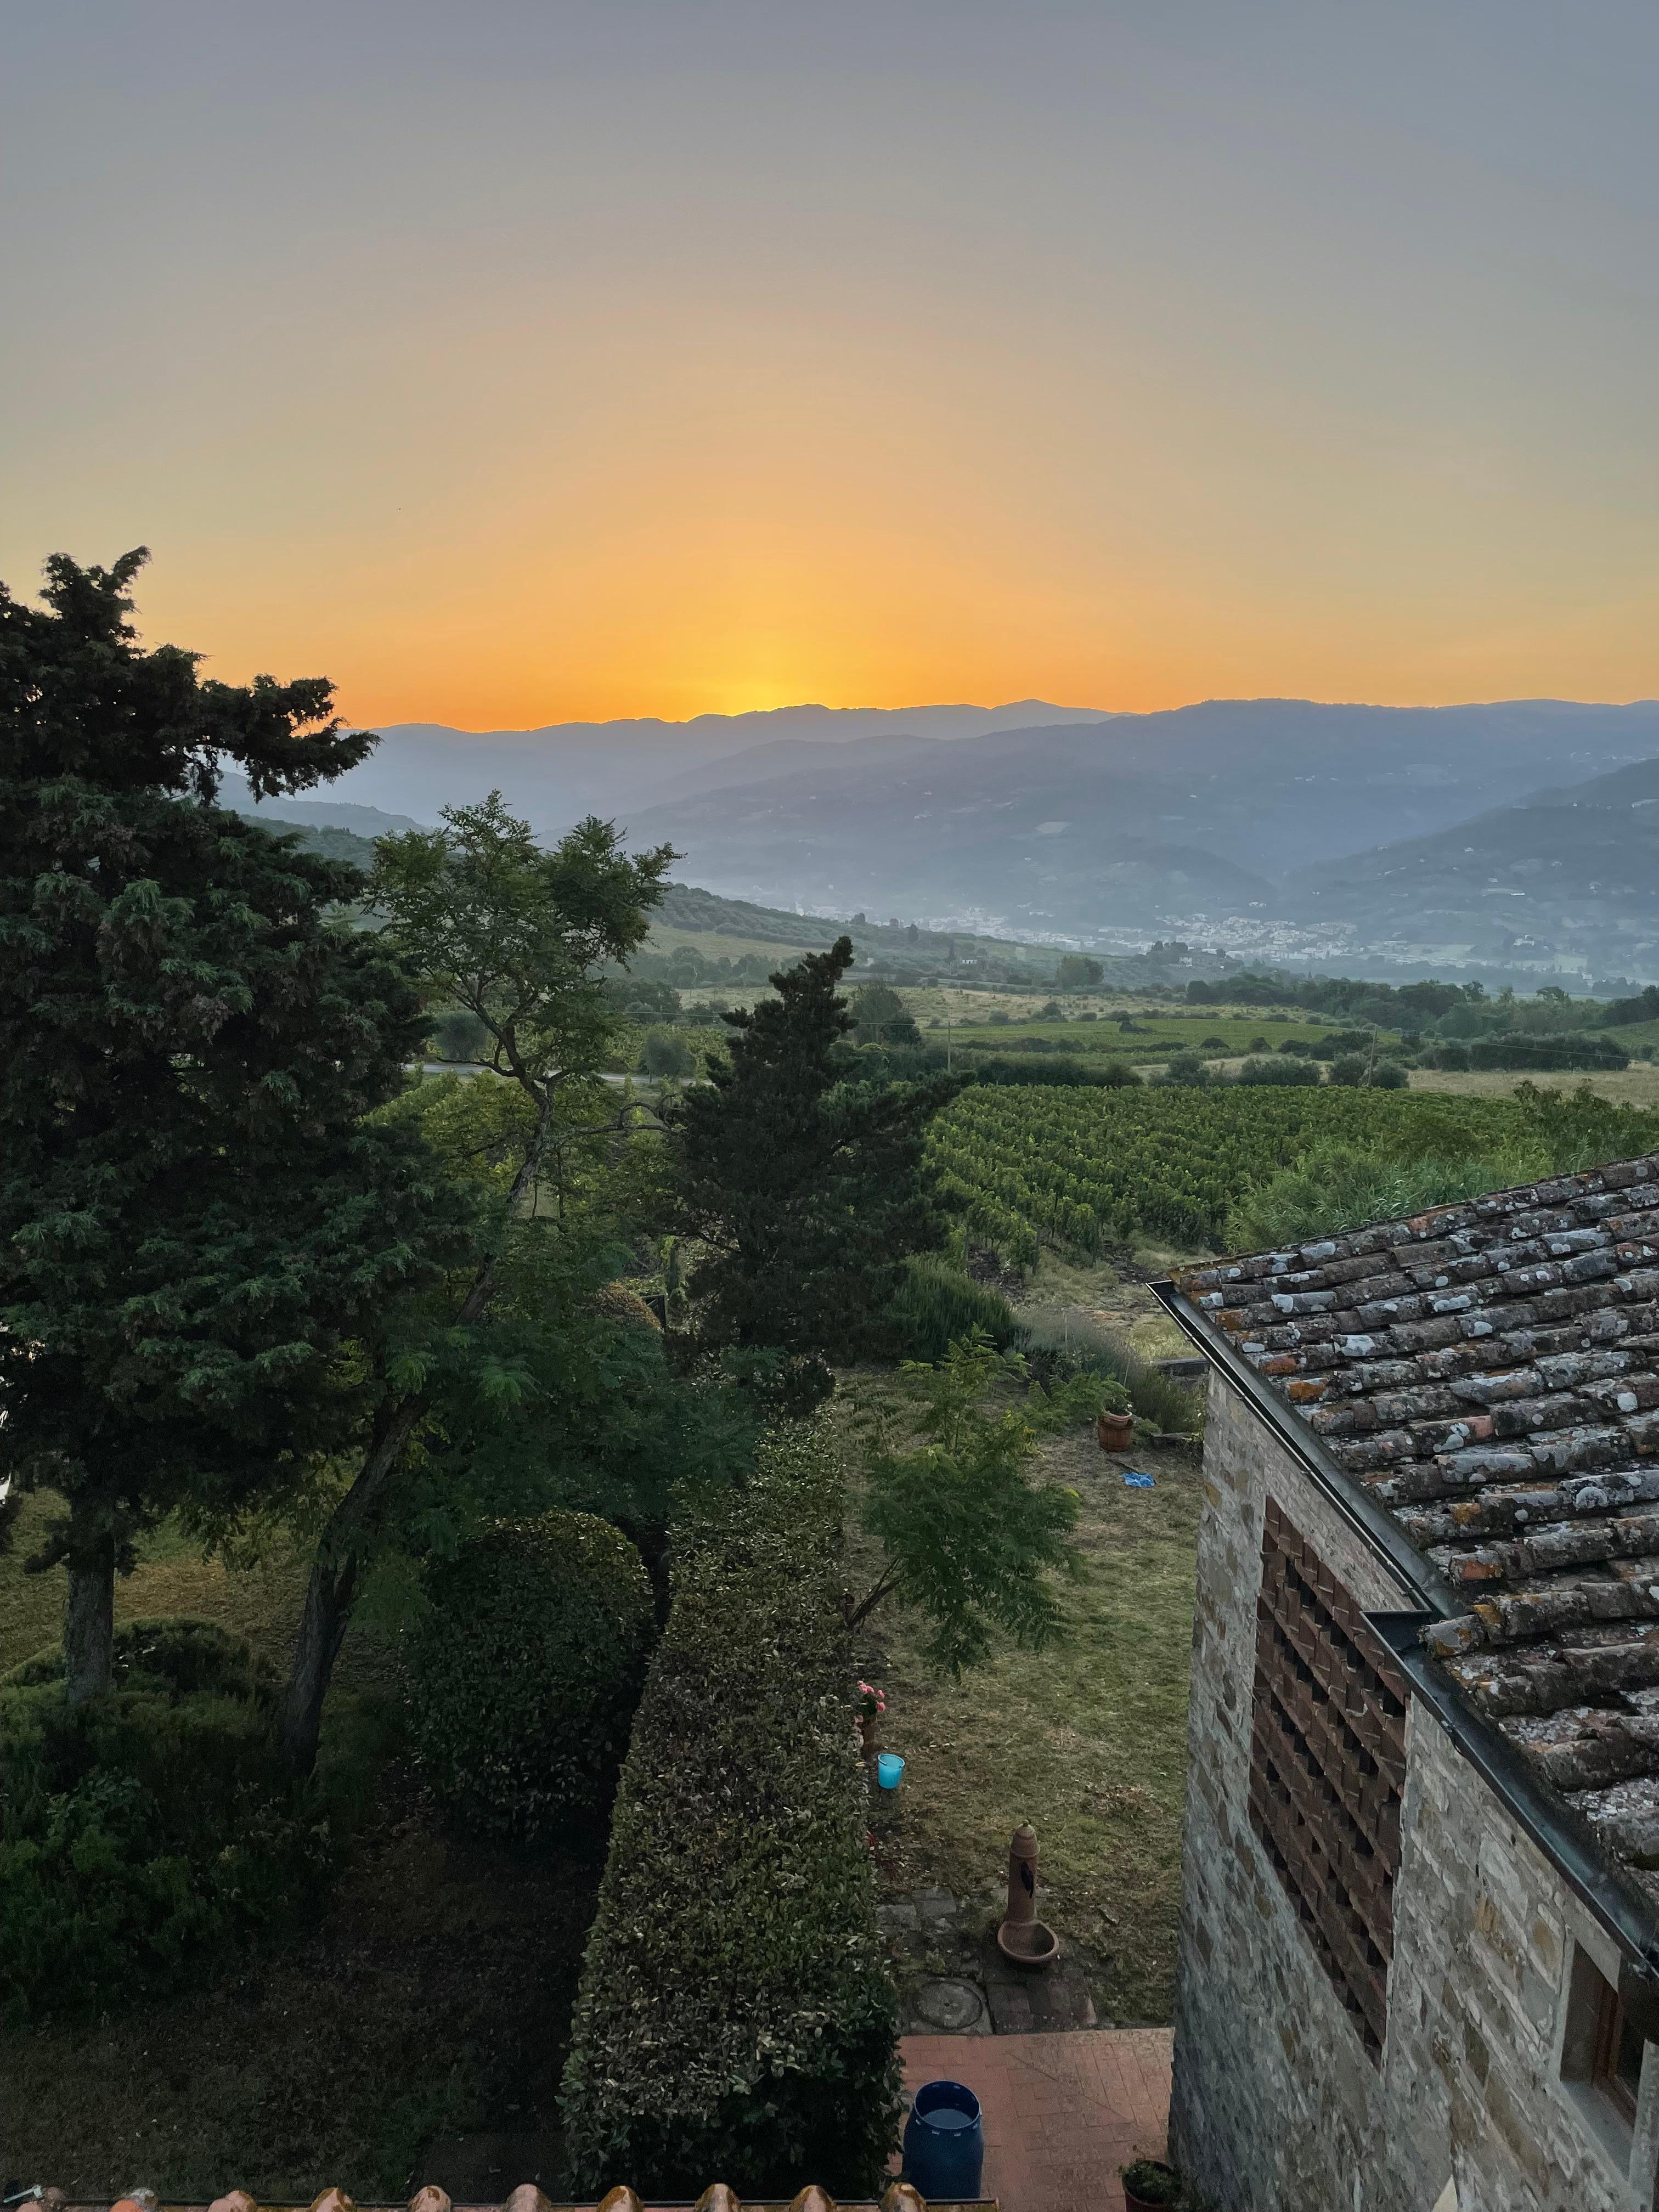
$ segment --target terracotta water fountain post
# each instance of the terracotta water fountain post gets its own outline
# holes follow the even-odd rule
[[[1052,1930],[1036,1917],[1035,1899],[1036,1885],[1037,1847],[1034,1830],[1025,1823],[1014,1832],[1009,1854],[1006,1912],[996,1935],[997,1948],[1011,1963],[1027,1971],[1047,1968],[1058,1955],[1059,1942]]]

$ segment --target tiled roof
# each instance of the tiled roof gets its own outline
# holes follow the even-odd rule
[[[1303,1245],[1186,1272],[1178,1285],[1468,1603],[1466,1614],[1431,1626],[1424,1638],[1468,1701],[1495,1724],[1579,1813],[1650,1895],[1659,1900],[1659,1153]]]
[[[789,2203],[740,2199],[726,2184],[714,2183],[698,2197],[694,2212],[929,2212],[929,2205],[910,2183],[900,2181],[889,2185],[878,2207],[869,2204],[838,2206],[827,2192],[813,2185],[804,2187]],[[43,2212],[262,2212],[258,2201],[246,2191],[232,2190],[205,2208],[161,2205],[154,2191],[137,2188],[107,2209],[73,2205],[61,2190],[48,2187],[33,2194]],[[585,2212],[581,2206],[556,2206],[536,2186],[526,2183],[512,2191],[501,2207],[455,2206],[446,2191],[428,2184],[410,2198],[406,2212]],[[652,2212],[631,2188],[620,2185],[601,2197],[595,2212]],[[330,2187],[313,2198],[308,2212],[359,2212],[353,2200],[337,2187]],[[934,2200],[931,2212],[998,2212],[994,2200],[980,2200],[975,2204],[945,2204]],[[298,2208],[264,2207],[263,2212],[298,2212]]]

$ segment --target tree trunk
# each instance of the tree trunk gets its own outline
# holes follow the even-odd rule
[[[390,1402],[382,1411],[359,1474],[331,1516],[313,1561],[294,1662],[285,1692],[278,1731],[284,1758],[295,1774],[310,1773],[317,1754],[324,1702],[356,1596],[362,1547],[405,1447],[427,1410],[424,1398],[412,1397]]]
[[[67,1703],[76,1705],[108,1692],[112,1680],[113,1589],[115,1567],[113,1539],[106,1536],[85,1551],[72,1554],[68,1561],[69,1587],[64,1636]]]
[[[286,1762],[295,1774],[309,1774],[318,1753],[324,1702],[355,1599],[364,1550],[405,1448],[428,1409],[425,1397],[416,1395],[386,1401],[378,1416],[362,1469],[329,1519],[313,1562],[295,1655],[278,1724],[279,1739]],[[508,1193],[504,1223],[514,1221],[527,1190],[532,1190],[548,1145],[552,1105],[550,1094],[540,1103],[537,1131]],[[481,1266],[455,1316],[456,1326],[465,1328],[483,1315],[494,1296],[498,1261],[493,1253]]]
[[[283,1758],[293,1772],[307,1775],[313,1767],[319,1748],[323,1708],[333,1668],[349,1622],[357,1578],[357,1561],[349,1558],[341,1571],[331,1574],[319,1559],[313,1565],[295,1655],[280,1718],[279,1735]]]

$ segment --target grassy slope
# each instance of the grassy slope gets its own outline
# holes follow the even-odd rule
[[[1121,2023],[1167,2021],[1173,2000],[1194,1565],[1202,1487],[1195,1454],[1138,1451],[1135,1462],[1157,1477],[1152,1492],[1128,1491],[1085,1428],[1044,1446],[1045,1472],[1079,1492],[1083,1574],[1066,1593],[1070,1640],[1039,1656],[1009,1650],[956,1685],[933,1676],[921,1656],[915,1625],[893,1607],[872,1616],[866,1662],[888,1698],[882,1741],[907,1758],[897,1830],[883,1837],[881,1887],[890,1895],[938,1883],[973,1901],[988,1929],[1000,1917],[1009,1835],[1025,1819],[1039,1836],[1043,1913],[1086,1967],[1099,2018]],[[875,1565],[867,1540],[855,1534],[849,1565],[854,1588],[866,1587]],[[884,1387],[874,1377],[859,1379],[854,1394],[867,1405]]]

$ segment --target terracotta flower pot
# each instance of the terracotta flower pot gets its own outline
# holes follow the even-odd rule
[[[1132,1414],[1103,1411],[1097,1416],[1097,1434],[1100,1449],[1108,1453],[1126,1451],[1131,1448],[1133,1437],[1133,1419]]]
[[[1163,2180],[1167,2176],[1168,2191],[1155,2197],[1143,2197],[1133,2189],[1126,2177],[1122,2181],[1125,2212],[1171,2212],[1171,2208],[1177,2201],[1178,2179],[1174,2169],[1158,2161],[1146,2161]]]

